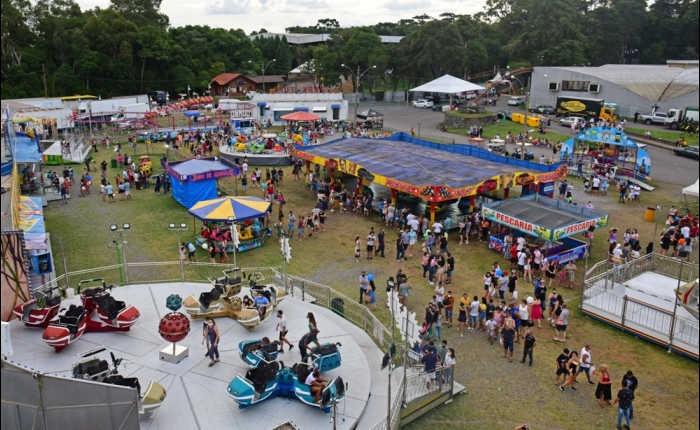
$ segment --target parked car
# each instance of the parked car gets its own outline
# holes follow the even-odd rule
[[[644,123],[648,125],[652,124],[665,124],[667,117],[667,113],[656,112],[652,114],[641,115],[641,118]]]
[[[512,120],[512,117],[513,111],[509,110],[503,110],[498,112],[497,111],[497,115],[499,119],[500,119],[504,118],[508,120]]]
[[[507,103],[508,105],[513,106],[518,106],[524,103],[525,101],[525,97],[517,96],[514,96],[510,97]]]
[[[550,114],[554,114],[556,109],[552,106],[548,105],[540,105],[538,106],[530,109],[531,112],[535,113]]]
[[[693,146],[690,146],[686,147],[679,147],[674,149],[674,153],[679,156],[687,157],[693,159],[698,160],[699,158],[700,151],[698,147]]]
[[[584,119],[579,117],[567,117],[565,118],[561,118],[559,122],[561,126],[569,127],[577,121],[582,122],[584,121]]]
[[[434,111],[441,112],[444,105],[445,106],[450,106],[449,102],[438,102],[440,103],[436,103],[432,106],[432,110]]]
[[[423,99],[419,99],[412,102],[412,106],[414,107],[423,108],[432,108],[435,104],[431,101]]]

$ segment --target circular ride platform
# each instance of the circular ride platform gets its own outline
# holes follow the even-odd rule
[[[268,336],[272,340],[278,339],[276,311],[251,332],[236,321],[228,318],[216,318],[220,333],[220,362],[210,368],[202,340],[202,319],[192,319],[192,332],[178,345],[189,346],[189,356],[177,365],[159,359],[159,351],[169,344],[158,335],[158,321],[170,311],[165,307],[166,296],[177,293],[183,298],[209,290],[211,286],[205,283],[172,283],[128,286],[114,289],[111,293],[114,298],[135,306],[141,313],[140,320],[127,332],[88,332],[58,354],[41,340],[42,329],[25,326],[16,319],[11,322],[11,338],[14,354],[8,359],[44,373],[54,373],[70,377],[72,364],[78,361],[77,354],[102,345],[129,362],[120,373],[126,377],[138,377],[143,387],[151,379],[165,386],[167,397],[160,408],[140,420],[141,429],[218,429],[245,428],[270,429],[290,421],[305,430],[332,428],[331,415],[306,405],[294,398],[277,397],[241,410],[227,392],[227,386],[237,375],[246,373],[249,368],[238,356],[238,342]],[[341,368],[322,374],[327,380],[340,375],[348,384],[346,399],[337,406],[337,429],[351,429],[357,425],[367,406],[373,377],[379,371],[369,367],[382,353],[361,329],[331,311],[291,297],[286,297],[279,307],[287,316],[289,332],[288,338],[296,347],[279,355],[278,360],[290,367],[301,358],[296,342],[308,331],[306,314],[313,311],[318,324],[320,343],[341,342]],[[63,305],[79,304],[79,296],[64,300]],[[376,423],[363,421],[362,426]]]

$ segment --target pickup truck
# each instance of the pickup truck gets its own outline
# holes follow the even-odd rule
[[[667,117],[667,113],[656,112],[652,114],[642,115],[641,116],[641,121],[648,125],[653,123],[654,124],[665,124]]]

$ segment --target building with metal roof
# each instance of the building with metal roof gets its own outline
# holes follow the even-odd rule
[[[317,34],[295,33],[258,33],[260,34],[251,35],[249,39],[254,40],[260,38],[264,38],[285,37],[288,43],[292,45],[316,44],[325,42],[330,39],[332,35],[328,33]],[[387,36],[379,35],[382,43],[399,43],[404,36]]]
[[[542,104],[555,105],[557,97],[574,97],[602,99],[607,103],[617,104],[617,113],[630,118],[635,112],[648,113],[654,108],[664,112],[671,108],[697,107],[700,95],[699,90],[700,70],[697,62],[677,61],[669,61],[667,65],[645,65],[611,64],[595,67],[535,67],[532,74],[532,83],[530,95],[530,105],[534,106]]]

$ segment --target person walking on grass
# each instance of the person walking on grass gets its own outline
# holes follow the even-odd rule
[[[632,408],[632,404],[634,399],[634,392],[628,387],[627,381],[623,380],[621,384],[621,389],[618,391],[617,396],[611,405],[618,405],[617,429],[619,430],[623,429],[630,430],[630,424]],[[622,426],[622,420],[624,416],[626,424]]]
[[[533,362],[533,351],[536,344],[536,339],[533,335],[532,330],[528,330],[526,336],[525,334],[524,343],[523,355],[521,363],[525,363],[527,358],[529,358],[529,366],[532,366]]]
[[[595,396],[598,400],[598,404],[602,409],[606,404],[611,405],[612,397],[611,384],[612,386],[612,378],[609,372],[609,368],[606,364],[602,364],[597,371],[598,379],[599,381],[596,389]]]
[[[360,296],[359,300],[359,304],[363,304],[363,298],[366,294],[368,297],[369,279],[365,271],[362,271],[360,276],[359,279]]]
[[[460,301],[459,306],[458,322],[458,326],[460,337],[463,337],[467,320],[467,316],[470,304],[471,303],[468,297],[468,293],[464,293],[463,297]]]
[[[569,355],[569,359],[567,363],[567,367],[569,370],[569,378],[561,385],[560,389],[563,393],[565,387],[570,386],[570,390],[577,390],[574,385],[574,384],[578,383],[575,380],[577,372],[577,369],[580,363],[578,353],[575,351],[571,351]]]
[[[508,357],[508,361],[512,362],[513,351],[514,345],[514,341],[516,334],[515,324],[511,319],[505,322],[505,326],[501,334],[503,341],[503,354],[500,358],[504,358]]]
[[[561,391],[564,392],[563,384],[565,383],[568,378],[569,374],[568,364],[570,352],[568,348],[564,348],[562,352],[559,355],[556,360],[556,368],[555,379],[554,384],[558,386]],[[560,377],[562,378],[562,384],[559,383]]]
[[[555,330],[556,330],[554,340],[559,342],[566,343],[566,334],[568,323],[568,318],[570,314],[569,310],[567,308],[567,304],[563,303],[561,306],[561,312],[557,318]]]

